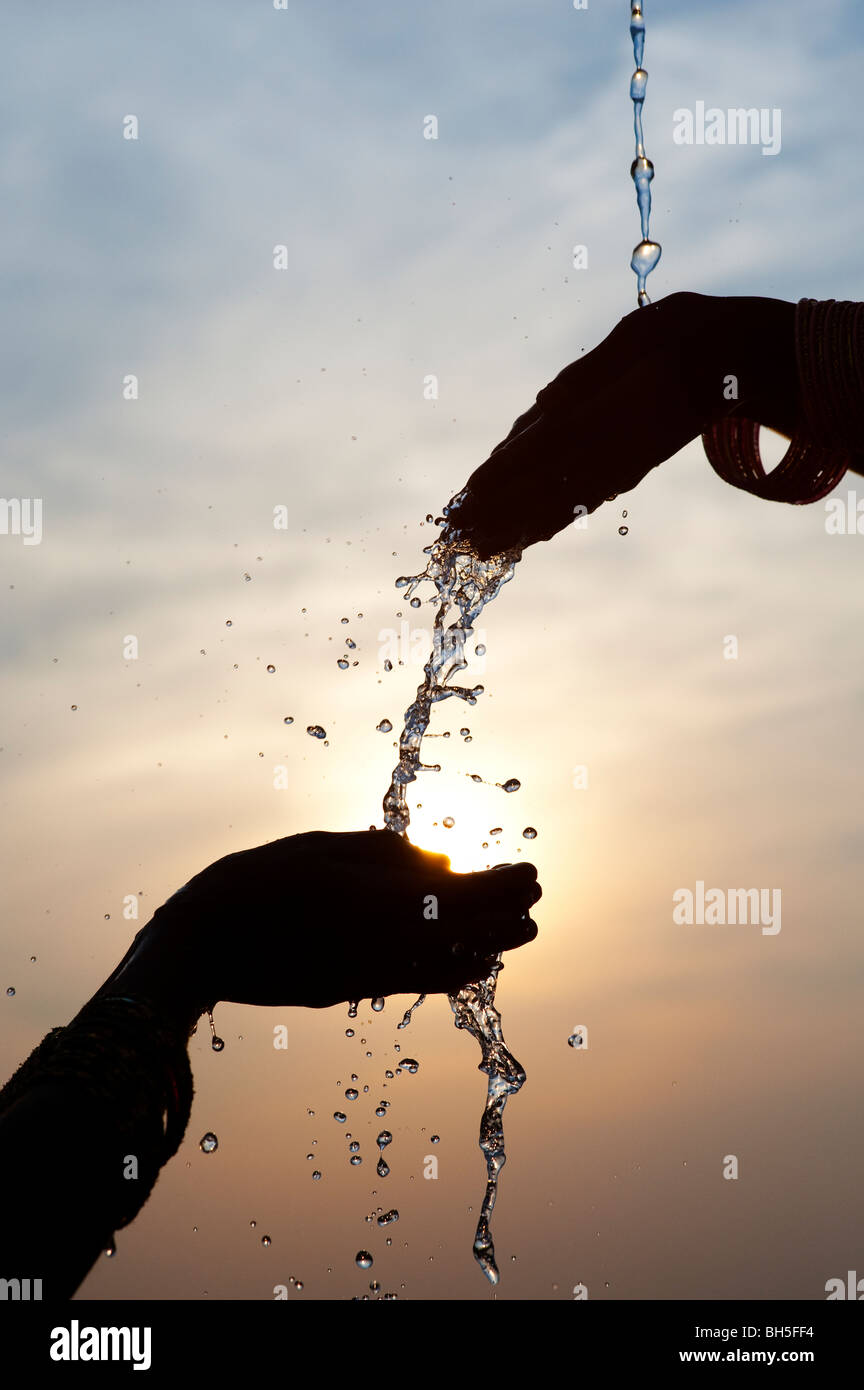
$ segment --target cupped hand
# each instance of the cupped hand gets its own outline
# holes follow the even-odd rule
[[[632,489],[652,470],[726,414],[742,414],[786,432],[795,380],[791,303],[757,298],[720,298],[679,292],[627,315],[599,346],[564,369],[538,396],[534,406],[517,419],[509,434],[475,472],[449,510],[449,525],[482,557],[549,539],[579,516],[594,512],[604,501]],[[735,379],[738,396],[730,397],[727,383]]]
[[[309,832],[224,857],[194,877],[157,911],[103,991],[116,993],[136,987],[151,995],[161,989],[194,1001],[199,1013],[219,1000],[264,1005],[290,1004],[317,1007],[396,993],[452,992],[487,972],[497,953],[532,941],[538,931],[528,912],[541,895],[533,865],[525,863],[477,873],[453,874],[446,856],[424,852],[388,830],[345,833]]]

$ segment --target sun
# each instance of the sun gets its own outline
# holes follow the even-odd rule
[[[487,810],[458,803],[458,798],[441,796],[428,796],[419,809],[412,808],[408,837],[418,848],[447,855],[455,872],[475,872],[505,862],[510,862],[504,846],[504,837],[501,825],[490,818]]]

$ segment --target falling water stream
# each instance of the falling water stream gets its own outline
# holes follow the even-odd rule
[[[432,581],[437,592],[429,601],[438,603],[433,626],[433,647],[413,703],[407,709],[399,742],[399,759],[383,802],[386,827],[404,836],[411,820],[405,791],[421,772],[440,771],[440,766],[421,763],[421,745],[436,703],[454,697],[474,706],[484,687],[459,684],[454,679],[467,668],[466,646],[483,609],[512,577],[521,552],[510,551],[482,561],[459,544],[446,523],[438,538],[424,551],[429,558],[423,573],[396,580],[410,601],[421,581]],[[472,983],[450,997],[456,1027],[466,1029],[482,1048],[479,1068],[488,1076],[487,1097],[480,1128],[480,1146],[486,1161],[487,1183],[473,1246],[474,1255],[492,1285],[499,1281],[490,1226],[499,1176],[505,1162],[503,1111],[507,1100],[525,1081],[525,1072],[506,1047],[495,1002],[497,978],[501,966],[499,957],[485,979]],[[415,1004],[404,1016],[400,1028],[408,1023]]]

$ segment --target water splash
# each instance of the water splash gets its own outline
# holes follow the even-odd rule
[[[481,1061],[478,1068],[488,1076],[487,1097],[480,1127],[480,1147],[486,1160],[487,1184],[473,1244],[474,1256],[486,1276],[493,1285],[499,1282],[490,1224],[497,1194],[498,1179],[506,1161],[503,1127],[503,1111],[509,1096],[520,1089],[526,1078],[524,1070],[507,1049],[503,1037],[500,1014],[495,1007],[495,991],[501,964],[500,959],[492,966],[489,976],[478,984],[466,987],[455,997],[450,997],[456,1027],[466,1029],[481,1047]]]
[[[389,1166],[383,1156],[384,1149],[392,1142],[392,1134],[386,1130],[382,1130],[379,1134],[376,1141],[379,1151],[379,1157],[376,1168],[377,1175],[382,1178],[389,1176],[390,1170]]]
[[[434,583],[438,604],[433,627],[433,646],[414,700],[405,713],[397,763],[383,804],[386,827],[405,836],[411,819],[405,791],[421,772],[433,770],[421,762],[421,744],[436,704],[453,696],[474,706],[484,687],[456,684],[455,679],[468,665],[464,650],[481,613],[513,575],[522,552],[513,549],[482,561],[461,543],[457,534],[447,523],[437,539],[423,551],[429,557],[424,572],[415,576],[401,576],[397,583],[410,599],[423,580]],[[473,1245],[474,1256],[492,1285],[499,1281],[490,1226],[500,1173],[506,1160],[502,1120],[505,1103],[525,1082],[525,1072],[505,1046],[494,995],[501,966],[499,957],[486,978],[464,988],[450,1000],[456,1027],[468,1031],[482,1048],[479,1069],[488,1076],[486,1104],[481,1120],[479,1142],[486,1161],[487,1185]],[[519,790],[517,778],[501,784],[507,792]]]
[[[406,1010],[401,1021],[397,1026],[397,1030],[401,1030],[409,1026],[415,1010],[422,1005],[426,998],[425,993],[420,995],[416,1001]]]

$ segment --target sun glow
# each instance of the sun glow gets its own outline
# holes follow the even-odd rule
[[[409,839],[421,849],[448,856],[455,872],[476,872],[504,862],[513,862],[517,851],[515,839],[521,840],[521,832],[502,830],[502,821],[492,819],[485,809],[456,804],[458,799],[451,796],[452,810],[443,805],[449,799],[442,796],[440,806],[425,802],[419,810],[412,809]]]

